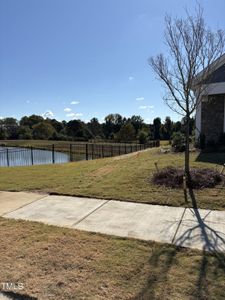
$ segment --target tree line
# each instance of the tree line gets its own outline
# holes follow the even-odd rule
[[[24,116],[19,120],[9,117],[0,120],[0,140],[34,139],[41,140],[51,140],[86,141],[94,139],[97,140],[106,140],[118,142],[128,142],[137,141],[141,143],[145,143],[149,140],[158,140],[162,139],[166,140],[170,140],[174,132],[183,132],[183,121],[173,122],[170,117],[166,117],[164,121],[163,121],[158,117],[154,119],[152,124],[146,124],[141,116],[135,115],[129,118],[124,117],[119,114],[110,114],[106,116],[103,123],[100,123],[97,118],[93,118],[88,122],[86,123],[80,120],[60,121],[53,119],[45,118],[34,114],[30,116]],[[191,119],[190,126],[190,134],[192,134],[194,127],[194,119]]]

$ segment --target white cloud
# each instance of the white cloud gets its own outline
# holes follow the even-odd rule
[[[71,112],[72,109],[70,108],[64,108],[64,112]]]
[[[75,113],[69,113],[65,115],[68,117],[75,117]]]
[[[138,107],[140,108],[138,109],[149,110],[154,108],[154,106],[152,105],[143,105]]]
[[[134,76],[129,76],[128,80],[129,78],[129,82],[130,81],[134,80]]]
[[[29,104],[30,102],[30,100],[26,100],[26,103]]]
[[[69,104],[74,105],[76,105],[80,103],[79,101],[73,101]]]
[[[143,101],[144,99],[144,97],[137,97],[136,100],[139,101]]]
[[[2,116],[0,116],[0,120],[4,119],[4,117]]]
[[[53,112],[50,110],[48,111],[47,111],[44,113],[42,115],[43,118],[53,118],[54,116]]]
[[[83,114],[81,113],[70,113],[66,114],[66,116],[71,118],[75,118],[83,116]]]
[[[152,105],[142,105],[138,107],[140,108],[138,109],[144,110],[148,112],[149,112],[153,113],[154,111],[153,110],[154,106]]]

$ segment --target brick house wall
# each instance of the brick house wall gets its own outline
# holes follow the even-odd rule
[[[220,137],[225,131],[225,53],[222,55],[210,65],[211,70],[212,70],[207,79],[204,79],[204,86],[205,90],[202,92],[198,90],[198,83],[202,84],[202,79],[203,71],[198,74],[195,79],[196,83],[193,90],[196,96],[199,96],[199,91],[201,94],[201,98],[196,108],[196,114],[195,123],[196,127],[195,132],[196,139],[199,139],[200,134],[204,134],[206,138],[206,142],[213,141],[217,143]]]
[[[219,139],[221,135],[224,131],[224,125],[225,115],[224,117],[225,109],[225,94],[222,94],[218,95],[213,95],[208,97],[208,100],[202,102],[201,109],[201,133],[205,135],[206,137],[206,142],[211,141],[218,142]]]

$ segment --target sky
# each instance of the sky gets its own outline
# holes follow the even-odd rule
[[[163,101],[164,89],[162,85],[156,78],[148,63],[148,58],[161,52],[165,52],[164,37],[164,18],[166,13],[175,17],[185,15],[185,8],[192,12],[197,1],[184,0],[68,0],[0,0],[0,117],[14,117],[18,119],[25,115],[37,114],[67,121],[75,118],[87,121],[96,116],[101,122],[108,113],[119,113],[124,116],[141,115],[148,124],[158,115],[162,120],[168,115],[174,120],[181,118],[170,110]],[[225,0],[198,0],[204,9],[205,20],[212,29],[225,28]]]

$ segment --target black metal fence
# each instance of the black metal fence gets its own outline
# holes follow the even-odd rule
[[[53,146],[51,152],[50,150],[31,147],[22,148],[20,147],[0,147],[0,166],[21,166],[41,164],[60,163],[69,162],[69,158],[67,154],[59,152],[56,152]]]
[[[90,160],[109,157],[118,156],[154,147],[159,147],[160,143],[159,141],[151,141],[146,144],[127,144],[117,143],[113,144],[87,143],[61,143],[41,145],[35,145],[35,147],[24,147],[0,145],[0,166],[19,166],[39,164],[63,163],[71,161]]]

